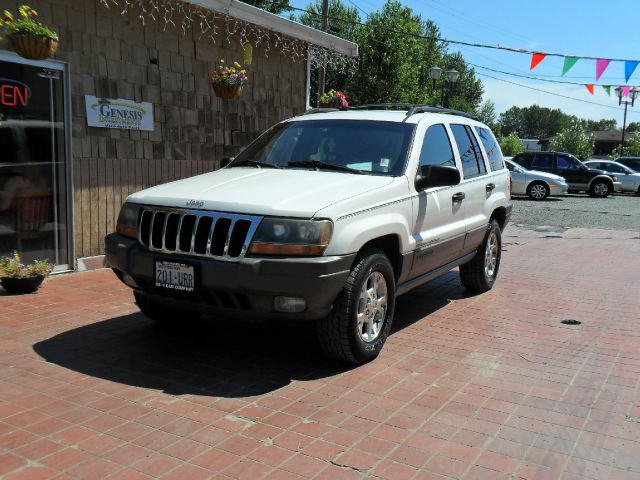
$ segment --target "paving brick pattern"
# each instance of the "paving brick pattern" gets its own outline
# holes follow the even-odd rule
[[[377,479],[634,479],[640,478],[640,354],[638,275],[640,268],[640,236],[636,233],[572,229],[557,236],[508,227],[498,285],[489,293],[470,297],[461,286],[455,271],[400,298],[393,332],[381,356],[370,364],[352,368],[321,357],[311,327],[294,323],[270,325],[207,319],[195,323],[179,318],[180,329],[160,330],[137,311],[130,292],[107,270],[50,278],[38,295],[0,296],[0,476],[1,480],[53,478],[164,479]],[[580,320],[581,325],[561,325],[564,319]]]

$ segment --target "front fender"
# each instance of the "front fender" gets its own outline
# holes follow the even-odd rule
[[[602,174],[603,175],[598,175],[592,178],[588,183],[586,189],[589,190],[594,181],[599,180],[606,180],[611,186],[611,190],[613,191],[614,184],[612,178],[606,175]]]

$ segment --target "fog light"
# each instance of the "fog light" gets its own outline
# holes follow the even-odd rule
[[[278,296],[274,298],[274,307],[276,311],[288,313],[298,313],[303,312],[306,308],[306,301],[304,298],[294,297],[290,297]]]
[[[138,288],[138,285],[134,279],[134,278],[127,274],[123,272],[122,277],[122,281],[127,285],[132,288]]]

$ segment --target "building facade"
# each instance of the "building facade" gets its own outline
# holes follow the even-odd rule
[[[30,2],[42,19],[47,20],[61,39],[55,58],[43,61],[27,60],[16,55],[7,41],[0,44],[0,142],[2,149],[0,164],[0,256],[18,248],[26,259],[47,258],[62,269],[75,267],[77,259],[103,254],[104,235],[113,231],[121,204],[133,191],[218,169],[222,158],[231,156],[268,127],[307,108],[310,46],[350,56],[358,55],[356,45],[232,0],[163,1],[129,1],[136,5],[123,9],[127,2],[110,0],[52,0]],[[209,76],[220,60],[242,62],[246,43],[252,44],[251,64],[246,66],[250,80],[239,100],[223,100],[214,95]],[[150,129],[89,127],[91,111],[121,99],[135,103],[128,107],[149,116]],[[0,0],[0,9],[15,11],[20,2]]]

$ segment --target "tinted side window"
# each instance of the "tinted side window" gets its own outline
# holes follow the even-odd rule
[[[476,130],[482,142],[488,157],[489,163],[492,171],[499,170],[504,168],[504,161],[500,150],[493,135],[489,129],[481,127],[475,127]]]
[[[430,127],[427,131],[424,138],[422,149],[420,156],[420,166],[426,165],[449,166],[456,166],[450,141],[444,125],[438,124]]]
[[[484,161],[481,155],[479,147],[469,127],[457,124],[452,124],[451,127],[461,159],[462,163],[464,178],[472,178],[486,173],[486,169],[484,165]]]
[[[532,169],[539,168],[545,168],[549,169],[553,168],[553,154],[536,154],[533,159],[531,166]]]
[[[601,168],[606,171],[615,173],[619,173],[623,174],[628,172],[622,167],[611,163],[606,163],[602,164],[601,162]]]
[[[581,166],[577,161],[570,157],[563,155],[557,155],[557,168],[567,170],[579,170]]]

